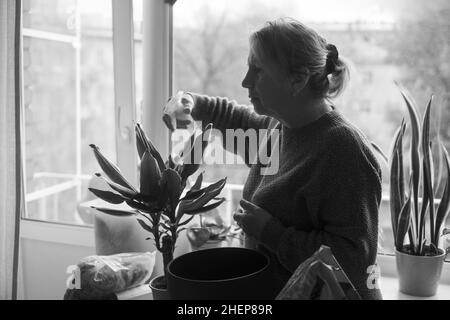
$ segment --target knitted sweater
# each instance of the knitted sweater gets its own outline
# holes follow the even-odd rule
[[[243,192],[243,198],[254,203],[271,214],[272,218],[266,225],[261,236],[259,249],[264,251],[271,258],[272,280],[274,292],[279,292],[300,263],[307,259],[322,245],[329,246],[337,260],[363,299],[382,299],[379,289],[369,289],[366,283],[368,277],[367,268],[376,263],[378,226],[378,210],[381,198],[381,171],[378,163],[370,149],[368,142],[361,132],[351,124],[335,109],[325,114],[317,120],[303,127],[294,129],[283,126],[275,119],[257,114],[247,107],[238,105],[224,98],[215,98],[195,95],[195,104],[192,115],[195,120],[202,120],[204,124],[212,122],[216,129],[223,130],[228,128],[257,129],[275,127],[281,129],[279,139],[279,171],[273,175],[260,175],[260,164],[252,164]]]

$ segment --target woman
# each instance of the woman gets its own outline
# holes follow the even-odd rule
[[[246,233],[257,240],[258,248],[270,256],[276,292],[280,291],[299,264],[308,258],[322,245],[328,245],[363,299],[381,299],[379,289],[367,285],[368,271],[376,262],[378,219],[378,209],[381,197],[381,171],[365,137],[337,111],[330,101],[342,91],[348,74],[347,66],[341,59],[335,46],[328,43],[313,30],[294,20],[283,19],[270,22],[251,36],[247,73],[241,85],[247,89],[254,111],[223,98],[213,98],[196,94],[184,94],[177,108],[166,107],[165,120],[169,127],[173,126],[174,120],[190,112],[193,119],[212,123],[218,129],[279,128],[279,171],[273,175],[260,175],[260,164],[252,165],[243,193],[241,204],[243,212],[235,214],[234,218]]]

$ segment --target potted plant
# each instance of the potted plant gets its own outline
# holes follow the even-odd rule
[[[390,202],[391,220],[396,252],[396,261],[400,287],[401,292],[416,296],[430,296],[435,295],[440,277],[445,256],[447,250],[440,247],[440,237],[448,232],[444,227],[450,208],[450,158],[443,144],[440,144],[446,169],[446,174],[441,173],[439,179],[444,179],[445,186],[442,194],[438,195],[434,183],[434,170],[432,148],[432,143],[430,139],[430,116],[433,97],[429,100],[423,117],[422,124],[420,124],[415,103],[411,96],[405,89],[398,85],[402,96],[407,106],[411,129],[409,174],[405,175],[404,171],[403,140],[406,129],[406,124],[404,120],[394,134],[389,161],[390,175]],[[388,159],[379,148],[374,145],[386,160]],[[436,205],[438,198],[440,203]]]
[[[179,235],[195,215],[212,210],[222,204],[225,198],[217,198],[225,185],[226,178],[202,188],[203,173],[199,174],[195,182],[189,190],[185,192],[188,177],[195,173],[201,165],[187,161],[176,164],[169,155],[168,161],[164,162],[160,154],[148,138],[140,125],[136,124],[135,128],[137,149],[140,161],[140,189],[135,188],[121,173],[119,168],[104,157],[97,146],[90,145],[98,162],[106,177],[99,173],[95,174],[100,178],[104,179],[111,190],[107,191],[93,188],[88,188],[92,193],[103,200],[116,205],[125,203],[129,206],[129,210],[94,207],[92,208],[109,215],[124,217],[135,216],[141,227],[152,235],[156,249],[163,254],[164,275],[153,279],[151,285],[155,299],[168,299],[166,280],[167,265],[172,261],[176,242]],[[203,133],[196,135],[195,131],[184,150],[191,150],[180,157],[185,160],[193,153],[194,148],[201,147],[203,152],[209,140],[204,138],[204,134],[211,131],[211,125],[208,125]]]

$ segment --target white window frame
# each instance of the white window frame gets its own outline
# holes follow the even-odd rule
[[[142,115],[136,115],[134,64],[134,37],[133,14],[133,0],[111,0],[113,11],[113,35],[115,95],[116,136],[117,163],[126,176],[133,182],[137,182],[137,162],[135,146],[134,121],[141,121],[146,129],[152,128],[146,132],[163,155],[168,152],[169,133],[162,123],[162,108],[171,92],[171,56],[168,55],[171,51],[171,18],[172,6],[164,0],[143,1],[144,5],[144,32],[143,37],[144,57],[144,68],[143,79],[145,83]],[[21,221],[21,237],[26,239],[48,241],[56,243],[67,243],[86,246],[86,232],[92,235],[88,237],[93,240],[93,230],[92,226],[72,225],[61,223],[29,219],[24,216]],[[43,39],[72,43],[78,48],[80,34],[70,36],[24,28],[23,35]],[[78,93],[76,104],[78,112],[81,106]],[[81,178],[81,158],[77,170]],[[75,90],[79,93],[80,88],[78,84]],[[81,130],[81,125],[77,124],[77,130]],[[71,240],[66,240],[69,233]],[[79,59],[79,51],[75,58]],[[77,80],[81,74],[77,72]],[[82,142],[77,141],[77,145]]]
[[[114,81],[115,103],[116,135],[116,149],[117,163],[122,172],[132,184],[136,185],[137,179],[137,158],[132,156],[136,153],[134,126],[136,119],[135,77],[134,48],[133,0],[112,0],[113,22]]]

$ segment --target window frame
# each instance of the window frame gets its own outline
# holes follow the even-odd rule
[[[169,152],[169,134],[162,122],[162,108],[171,92],[172,85],[171,64],[171,56],[172,4],[164,0],[152,1],[143,1],[144,7],[144,28],[143,32],[144,62],[143,80],[145,81],[143,103],[142,114],[136,113],[134,54],[133,0],[112,0],[113,22],[114,80],[115,107],[116,153],[118,165],[133,184],[137,181],[137,157],[135,157],[135,144],[134,123],[138,121],[143,123],[145,128],[153,128],[146,132],[162,153]],[[83,236],[87,228],[93,230],[93,226],[79,225],[55,221],[38,220],[26,217],[26,205],[24,214],[21,218],[22,236],[28,239],[42,239],[32,230],[46,227],[48,232],[45,239],[57,243],[66,243],[64,233],[55,232],[58,228],[69,229],[79,235],[80,243],[83,243]],[[76,63],[79,63],[80,53],[79,46],[80,42],[79,25],[75,35],[68,35],[28,28],[22,28],[24,37],[28,37],[73,44],[76,51]],[[76,83],[76,97],[77,115],[80,111],[80,70],[77,66]],[[90,178],[81,174],[81,152],[78,152],[77,175],[80,179]],[[81,118],[77,116],[77,136],[79,140],[81,129]],[[22,166],[26,170],[25,162],[26,156],[25,144],[22,144],[23,153]],[[159,60],[164,62],[158,64],[158,68],[152,68],[151,64]],[[76,10],[77,20],[79,22],[79,10]],[[77,146],[81,147],[81,141],[76,141]],[[22,112],[26,111],[22,104]],[[24,130],[24,120],[21,125]],[[38,197],[39,193],[32,196]],[[154,116],[160,113],[160,117]],[[68,187],[65,183],[62,187]]]

